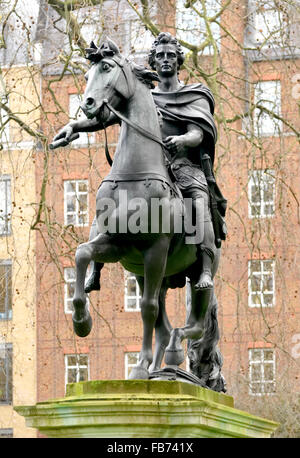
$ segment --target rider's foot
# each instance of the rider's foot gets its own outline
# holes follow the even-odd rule
[[[85,284],[85,288],[84,289],[85,293],[89,293],[92,291],[99,291],[101,287],[100,282],[100,275],[98,271],[93,271],[91,275],[89,277]]]
[[[198,281],[195,286],[196,291],[197,290],[201,290],[212,289],[213,287],[213,282],[211,274],[211,272],[205,271],[200,275],[200,277]]]

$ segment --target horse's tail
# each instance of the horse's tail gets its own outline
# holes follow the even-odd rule
[[[201,339],[195,340],[188,340],[188,353],[190,364],[190,368],[191,372],[203,381],[207,386],[215,391],[221,391],[226,392],[226,383],[221,371],[223,360],[222,354],[217,346],[220,336],[217,315],[218,305],[216,297],[213,291],[206,315],[205,321],[204,334]]]

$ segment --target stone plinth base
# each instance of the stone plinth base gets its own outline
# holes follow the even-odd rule
[[[38,403],[34,406],[19,406],[14,408],[18,413],[26,418],[27,426],[35,428],[48,437],[63,438],[87,437],[106,438],[202,438],[206,437],[225,438],[269,438],[277,428],[279,424],[249,414],[234,408],[232,397],[194,385],[179,381],[121,380],[112,381],[96,381],[82,382],[68,385],[65,398]]]

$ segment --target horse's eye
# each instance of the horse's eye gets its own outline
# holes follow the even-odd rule
[[[104,63],[102,67],[103,70],[106,71],[111,69],[111,67],[108,63]]]

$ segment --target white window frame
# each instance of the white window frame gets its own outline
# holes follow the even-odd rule
[[[249,362],[249,394],[254,396],[271,395],[275,394],[276,386],[276,360],[275,349],[267,347],[265,348],[248,348]],[[266,364],[273,366],[273,379],[269,380],[265,378],[265,374]],[[260,380],[253,380],[254,366],[260,366]],[[257,392],[253,390],[254,386],[259,384],[261,385],[262,390]],[[266,390],[266,384],[273,384],[274,390],[272,391]],[[272,359],[266,359],[266,352],[272,353]],[[260,359],[253,359],[254,352],[260,356]]]
[[[3,199],[0,193],[0,236],[6,236],[11,234],[11,179],[9,175],[2,175],[0,178],[0,191],[3,185],[4,189],[4,194]]]
[[[248,212],[249,218],[269,218],[275,216],[275,171],[271,169],[263,170],[256,169],[249,173],[248,190]],[[272,186],[272,200],[265,200],[265,194],[264,192],[268,186]],[[255,202],[252,200],[253,192],[253,187],[258,188],[259,198],[259,202]],[[257,213],[254,209],[259,210]],[[270,207],[272,210],[271,212]]]
[[[65,180],[64,183],[64,225],[74,224],[68,221],[68,215],[74,215],[75,219],[74,226],[79,227],[84,227],[88,226],[89,222],[89,195],[88,180]],[[79,203],[79,197],[82,193],[82,195],[87,194],[87,209],[85,212],[79,213],[80,208]],[[68,195],[75,196],[75,212],[68,211],[67,204],[67,199]],[[75,191],[68,191],[67,188],[69,183],[75,183]],[[84,224],[79,221],[80,214],[86,215],[86,221]],[[86,191],[79,191],[79,185],[83,183],[87,184],[86,185]]]
[[[141,311],[141,300],[142,298],[140,288],[135,276],[131,273],[125,270],[124,271],[124,285],[125,283],[124,299],[125,311],[128,312],[137,312]],[[135,281],[136,289],[136,294],[132,296],[128,296],[128,281],[132,281],[133,280]],[[129,300],[135,300],[136,302],[134,306],[128,304]]]
[[[8,282],[12,283],[12,261],[10,260],[5,260],[1,261],[0,259],[0,266],[4,266],[5,268],[5,299],[4,297],[5,305],[5,309],[4,313],[0,313],[0,322],[6,320],[11,320],[12,318],[12,290],[11,290],[9,295],[9,287]],[[10,279],[8,278],[10,275]]]
[[[190,8],[185,8],[184,5],[187,0],[177,0],[176,5],[176,31],[177,29],[176,37],[193,45],[200,45],[206,38],[206,27],[204,19],[199,16],[195,11]],[[208,17],[213,17],[221,8],[221,3],[214,0],[208,0],[206,3],[207,13]],[[210,24],[212,34],[218,49],[220,49],[221,41],[221,34],[220,27],[215,21]],[[204,55],[209,55],[213,54],[213,47],[210,45],[204,48],[200,53]],[[201,13],[202,7],[200,2],[196,2],[195,6]],[[191,30],[186,30],[188,26]]]
[[[69,94],[69,115],[70,119],[74,120],[78,120],[87,119],[80,107],[82,100],[82,94]],[[89,133],[83,132],[80,133],[78,138],[71,143],[72,147],[80,147],[87,146],[95,142],[95,132]]]
[[[71,370],[76,370],[76,382],[77,384],[80,380],[80,370],[83,369],[87,370],[87,381],[90,380],[90,359],[88,354],[77,354],[73,353],[75,354],[65,354],[65,385],[66,387],[68,383],[75,383],[73,382],[69,382],[68,379],[68,371]],[[79,358],[83,356],[88,358],[87,359],[87,365],[79,364]],[[75,365],[69,364],[68,359],[71,357],[76,357],[77,361]]]
[[[127,352],[126,351],[124,360],[125,362],[125,377],[126,381],[128,379],[130,374],[130,370],[134,367],[135,367],[138,362],[139,354],[139,352]],[[128,360],[129,356],[137,359],[136,360],[134,363],[129,363]]]
[[[289,44],[289,24],[286,20],[286,17],[280,9],[276,6],[274,1],[269,0],[261,1],[251,0],[250,3],[251,14],[249,16],[249,24],[251,35],[251,41],[253,46],[261,46],[263,51],[265,50],[269,50],[270,45],[275,49],[281,48]],[[284,34],[282,37],[282,30]]]
[[[128,42],[129,49],[127,51],[129,55],[138,56],[144,56],[148,55],[149,51],[152,46],[154,39],[154,37],[151,32],[144,27],[138,19],[130,19],[124,23],[125,30],[125,34],[129,37]]]
[[[270,308],[275,306],[275,261],[267,259],[262,260],[260,259],[253,259],[248,262],[248,303],[249,307],[253,308],[262,307],[266,308]],[[272,280],[272,290],[263,290],[263,284],[266,276],[271,276]],[[259,291],[252,291],[252,276],[258,277],[260,282],[260,287]],[[255,261],[256,262],[260,263],[260,270],[251,272],[251,267]],[[272,302],[269,304],[264,302],[264,295],[272,295]],[[254,302],[253,299],[256,295],[260,297],[259,303]],[[266,268],[266,262],[271,263],[272,268],[271,270]]]
[[[11,405],[13,402],[13,372],[12,368],[13,360],[13,348],[11,343],[0,343],[0,357],[4,362],[5,384],[5,394],[6,400],[0,400],[0,405]],[[3,369],[0,364],[0,370],[3,371]]]
[[[64,312],[67,314],[72,314],[74,309],[73,308],[72,298],[68,296],[68,284],[70,283],[74,283],[75,285],[75,280],[76,272],[75,267],[65,267],[64,270]],[[74,273],[74,279],[70,279],[67,273],[67,272],[72,270]]]
[[[254,105],[258,104],[273,112],[280,117],[281,113],[281,80],[269,80],[267,81],[258,81],[254,86]],[[282,121],[271,116],[267,113],[258,108],[254,108],[253,117],[254,132],[256,136],[278,136],[282,131]]]
[[[10,131],[9,120],[8,122],[9,117],[6,111],[2,108],[0,108],[0,143],[5,150],[8,146],[10,141]],[[4,95],[0,96],[1,100],[2,103],[8,105],[9,107],[9,101],[8,96],[2,96]],[[4,125],[2,131],[2,124]]]

